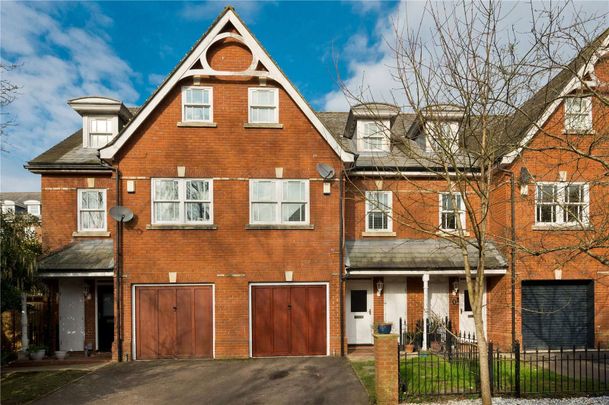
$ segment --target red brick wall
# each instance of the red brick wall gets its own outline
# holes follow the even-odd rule
[[[397,346],[398,342],[397,335],[380,335],[374,334],[374,341],[375,378],[376,403],[379,405],[390,405],[399,403],[398,386],[398,365]]]
[[[201,84],[213,86],[215,128],[181,128],[176,125],[181,119],[181,103],[180,86],[192,82],[184,81],[174,89],[134,135],[117,162],[123,177],[122,188],[128,178],[136,178],[136,192],[130,195],[123,189],[123,204],[134,211],[136,217],[124,229],[124,273],[125,277],[124,348],[126,353],[131,352],[131,296],[133,283],[168,283],[168,272],[177,272],[177,283],[215,283],[216,357],[247,357],[249,347],[248,312],[248,284],[255,282],[281,282],[285,280],[285,271],[293,271],[294,281],[330,282],[330,354],[340,354],[339,301],[339,206],[338,184],[333,183],[331,195],[324,195],[315,165],[324,161],[339,170],[342,162],[283,89],[279,90],[279,122],[284,125],[284,129],[245,129],[244,124],[248,119],[248,86],[258,86],[258,80],[209,80]],[[149,230],[151,197],[150,188],[152,177],[177,177],[177,166],[186,166],[186,177],[214,178],[214,223],[219,227],[215,230]],[[249,230],[245,228],[249,221],[249,179],[275,178],[275,167],[283,167],[283,178],[310,179],[310,223],[315,226],[313,230]],[[212,57],[228,69],[227,61],[242,50],[232,45],[229,52],[218,52]]]
[[[423,306],[424,300],[423,283],[422,278],[418,276],[419,277],[409,277],[407,280],[407,327],[409,331],[415,331],[416,327],[416,322],[423,319]]]
[[[95,303],[97,298],[96,293],[95,284],[93,280],[85,280],[85,285],[89,288],[90,298],[85,296],[85,313],[85,345],[91,344],[94,351],[96,348],[96,307]]]

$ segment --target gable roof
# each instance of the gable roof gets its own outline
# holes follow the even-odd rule
[[[41,194],[40,192],[0,192],[0,203],[4,203],[4,201],[10,201],[14,202],[17,207],[25,208],[25,201],[36,201],[40,202],[40,198]]]
[[[253,35],[230,5],[219,15],[208,30],[195,44],[145,103],[136,115],[109,144],[100,149],[100,158],[111,160],[137,129],[147,118],[175,85],[185,77],[192,76],[189,72],[201,75],[211,75],[228,74],[228,72],[217,72],[210,68],[205,57],[207,51],[217,40],[229,37],[237,39],[250,49],[254,58],[253,67],[260,61],[267,70],[264,75],[280,84],[339,157],[346,162],[353,161],[354,157],[337,141],[323,124],[310,106]],[[232,24],[239,34],[225,33],[221,32],[227,24]],[[203,64],[203,69],[192,69],[198,60]],[[236,72],[242,76],[248,76],[255,72],[249,70],[244,72]]]
[[[540,89],[518,109],[510,119],[508,126],[510,134],[513,138],[513,144],[518,145],[516,149],[505,155],[502,160],[502,164],[510,164],[519,156],[521,152],[562,102],[562,98],[576,88],[587,73],[593,69],[598,57],[598,50],[606,54],[609,43],[609,27],[581,50],[575,58]]]

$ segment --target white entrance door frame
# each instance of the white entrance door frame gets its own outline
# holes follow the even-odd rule
[[[374,311],[373,304],[373,283],[370,278],[365,280],[349,280],[347,284],[346,305],[345,309],[346,315],[347,337],[349,344],[373,344],[373,339],[372,331],[373,323],[373,315]],[[357,294],[361,294],[361,291],[366,291],[366,303],[365,308],[353,308],[357,310],[352,312],[351,297],[353,291],[357,291]]]
[[[392,322],[392,333],[399,333],[400,327],[399,323],[401,318],[402,323],[402,327],[406,324],[407,318],[407,282],[405,277],[384,277],[384,289],[383,293],[384,297],[384,322]]]
[[[475,334],[475,327],[473,315],[473,311],[465,309],[465,295],[467,291],[467,287],[465,279],[459,279],[459,328],[460,332],[468,334]],[[486,282],[486,278],[485,280],[483,294],[482,313],[484,324],[484,331],[486,336],[487,326],[487,313],[486,309],[487,305]]]
[[[59,342],[60,350],[65,351],[83,351],[85,339],[84,314],[84,282],[82,278],[61,278],[59,281]]]

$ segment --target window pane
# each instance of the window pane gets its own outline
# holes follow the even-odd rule
[[[387,229],[387,215],[382,212],[370,212],[368,216],[368,228],[375,230],[382,230]]]
[[[583,196],[582,187],[579,185],[571,185],[566,187],[566,191],[565,195],[566,199],[566,202],[573,203],[578,203],[583,202]]]
[[[270,181],[257,181],[252,183],[253,189],[253,201],[276,201],[275,183]]]
[[[252,90],[252,105],[259,106],[275,106],[274,100],[275,90]]]
[[[564,222],[576,222],[578,223],[583,221],[582,212],[583,214],[582,205],[565,205],[563,212],[563,218]]]
[[[186,200],[209,200],[209,183],[206,181],[186,181]]]
[[[155,211],[155,220],[158,221],[174,222],[179,220],[179,203],[172,203],[170,202],[166,203],[154,203]]]
[[[305,183],[300,181],[286,181],[283,186],[283,201],[306,201],[305,190]]]
[[[276,222],[275,218],[276,204],[274,203],[252,203],[252,216],[254,222],[266,222],[271,223]]]
[[[209,213],[210,203],[186,203],[186,220],[190,222],[197,221],[204,222],[210,220],[210,211]]]
[[[273,107],[270,108],[266,107],[251,107],[251,118],[253,123],[267,123],[275,121],[275,108]]]
[[[282,204],[282,222],[304,222],[306,219],[306,204]]]
[[[104,228],[103,223],[104,225],[104,217],[105,213],[102,211],[86,211],[81,213],[81,229],[85,230],[100,229]]]
[[[558,201],[557,200],[556,186],[554,185],[540,185],[538,188],[538,200],[541,202],[546,202],[550,203]]]
[[[91,147],[95,147],[97,148],[102,147],[106,145],[111,141],[112,137],[111,135],[110,135],[91,134],[89,140],[90,138],[89,145]]]
[[[185,120],[190,121],[210,121],[210,107],[204,106],[185,106]]]
[[[178,180],[155,180],[155,200],[178,200]]]
[[[91,133],[111,133],[112,131],[112,123],[110,119],[92,119],[91,122]]]
[[[453,212],[446,212],[442,214],[442,229],[446,229],[451,230],[457,229],[456,216]]]
[[[186,92],[186,104],[209,104],[209,91],[206,89],[187,89]]]
[[[538,222],[554,222],[554,210],[555,206],[553,205],[541,205],[539,206],[538,207]]]
[[[350,312],[367,312],[367,290],[351,290],[350,296],[351,300],[351,305]]]
[[[104,208],[103,192],[99,191],[82,191],[81,194],[81,208],[86,209],[97,209]]]

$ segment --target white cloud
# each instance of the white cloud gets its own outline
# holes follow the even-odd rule
[[[346,67],[347,74],[341,78],[341,85],[360,99],[364,99],[396,103],[402,106],[406,104],[402,84],[395,79],[395,54],[391,47],[396,38],[396,32],[401,32],[406,27],[413,29],[422,27],[419,33],[422,39],[432,47],[434,39],[433,22],[425,9],[432,4],[440,10],[451,10],[455,3],[446,2],[430,3],[426,1],[403,1],[388,13],[379,13],[373,34],[367,35],[360,32],[353,35],[339,53],[338,63]],[[504,3],[501,11],[506,17],[500,21],[504,29],[512,28],[523,39],[531,30],[529,2],[522,3]],[[605,15],[609,10],[606,2],[588,1],[585,7],[575,2],[572,7],[565,9],[564,17],[568,20],[578,13],[585,19],[596,15]],[[354,100],[347,97],[341,88],[326,93],[318,102],[327,111],[347,111]],[[353,2],[353,8],[364,13],[374,10],[373,5],[366,2]],[[536,10],[550,5],[547,3],[533,3]],[[573,53],[567,49],[561,49],[561,53],[568,57]],[[589,24],[591,27],[600,22],[595,20]]]
[[[4,74],[4,78],[20,87],[16,100],[6,108],[5,112],[9,113],[17,125],[10,129],[7,141],[10,145],[10,154],[3,157],[1,190],[19,190],[26,184],[30,187],[33,179],[39,177],[30,174],[20,167],[25,163],[72,133],[81,126],[81,119],[66,103],[69,99],[86,95],[102,95],[120,99],[127,103],[135,103],[139,96],[132,83],[136,75],[127,63],[115,53],[103,28],[111,24],[112,20],[92,5],[85,9],[94,14],[90,19],[63,26],[57,18],[57,13],[44,4],[3,2],[1,9],[2,63],[15,63],[18,68]]]

